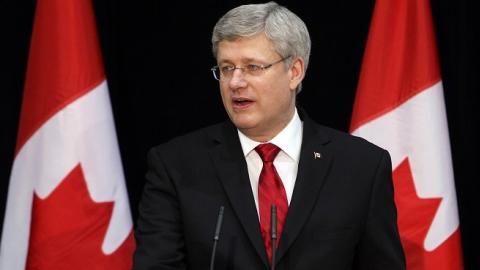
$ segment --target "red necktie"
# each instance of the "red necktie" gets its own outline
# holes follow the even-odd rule
[[[271,205],[275,204],[277,208],[277,247],[279,242],[288,209],[288,204],[285,190],[282,182],[274,166],[273,161],[281,149],[276,146],[276,145],[269,143],[258,145],[255,149],[263,161],[263,167],[259,177],[258,192],[259,203],[260,221],[262,238],[263,238],[269,261],[271,262],[272,256],[271,229]]]

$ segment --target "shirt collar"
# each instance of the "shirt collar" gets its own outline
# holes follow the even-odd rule
[[[291,158],[297,162],[299,161],[300,151],[302,139],[303,132],[302,131],[303,127],[296,108],[295,109],[294,115],[285,128],[269,141],[277,146]],[[241,131],[237,129],[244,156],[247,156],[255,147],[262,143],[253,140],[244,135]]]

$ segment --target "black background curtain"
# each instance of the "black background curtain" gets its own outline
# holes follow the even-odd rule
[[[148,149],[173,137],[227,118],[221,103],[218,86],[209,69],[215,64],[210,43],[211,32],[217,19],[228,10],[247,1],[171,1],[149,0],[137,1],[95,0],[94,4],[103,55],[134,221],[137,215],[137,206],[143,186],[146,167],[145,157]],[[480,128],[478,96],[480,79],[479,9],[474,9],[474,1],[432,0],[432,6],[443,79],[459,209],[464,256],[466,269],[480,269],[480,231],[480,224],[476,219],[479,209],[480,180],[478,176],[479,158],[479,139],[475,132]],[[300,16],[306,23],[312,37],[312,53],[309,67],[298,102],[317,122],[348,132],[355,92],[374,2],[373,0],[338,0],[334,1],[278,1]],[[1,119],[0,162],[0,222],[3,220],[8,183],[13,157],[35,5],[34,0],[0,0],[0,115]]]

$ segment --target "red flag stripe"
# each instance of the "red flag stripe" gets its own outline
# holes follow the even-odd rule
[[[351,132],[364,124],[390,111],[423,90],[432,86],[440,80],[440,75],[437,52],[429,1],[425,0],[404,0],[400,1],[384,0],[377,0],[374,10],[358,85],[352,116]],[[358,105],[362,105],[361,110]]]
[[[93,89],[104,80],[103,66],[91,1],[37,0],[35,21],[32,36],[22,108],[17,142],[16,153],[39,127],[48,119],[67,105],[87,92]],[[53,9],[51,7],[62,7]],[[56,15],[52,16],[53,11]]]

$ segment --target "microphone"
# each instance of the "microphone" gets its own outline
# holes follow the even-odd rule
[[[277,232],[277,208],[275,204],[272,204],[271,207],[271,233],[272,253],[271,270],[275,270],[275,261],[276,255],[275,257],[276,252]]]
[[[212,270],[214,270],[214,266],[216,251],[217,244],[218,242],[222,224],[224,211],[224,205],[220,206],[219,212],[216,225],[215,233],[213,238],[214,244],[213,242],[213,247],[211,257],[210,265],[209,269]]]

